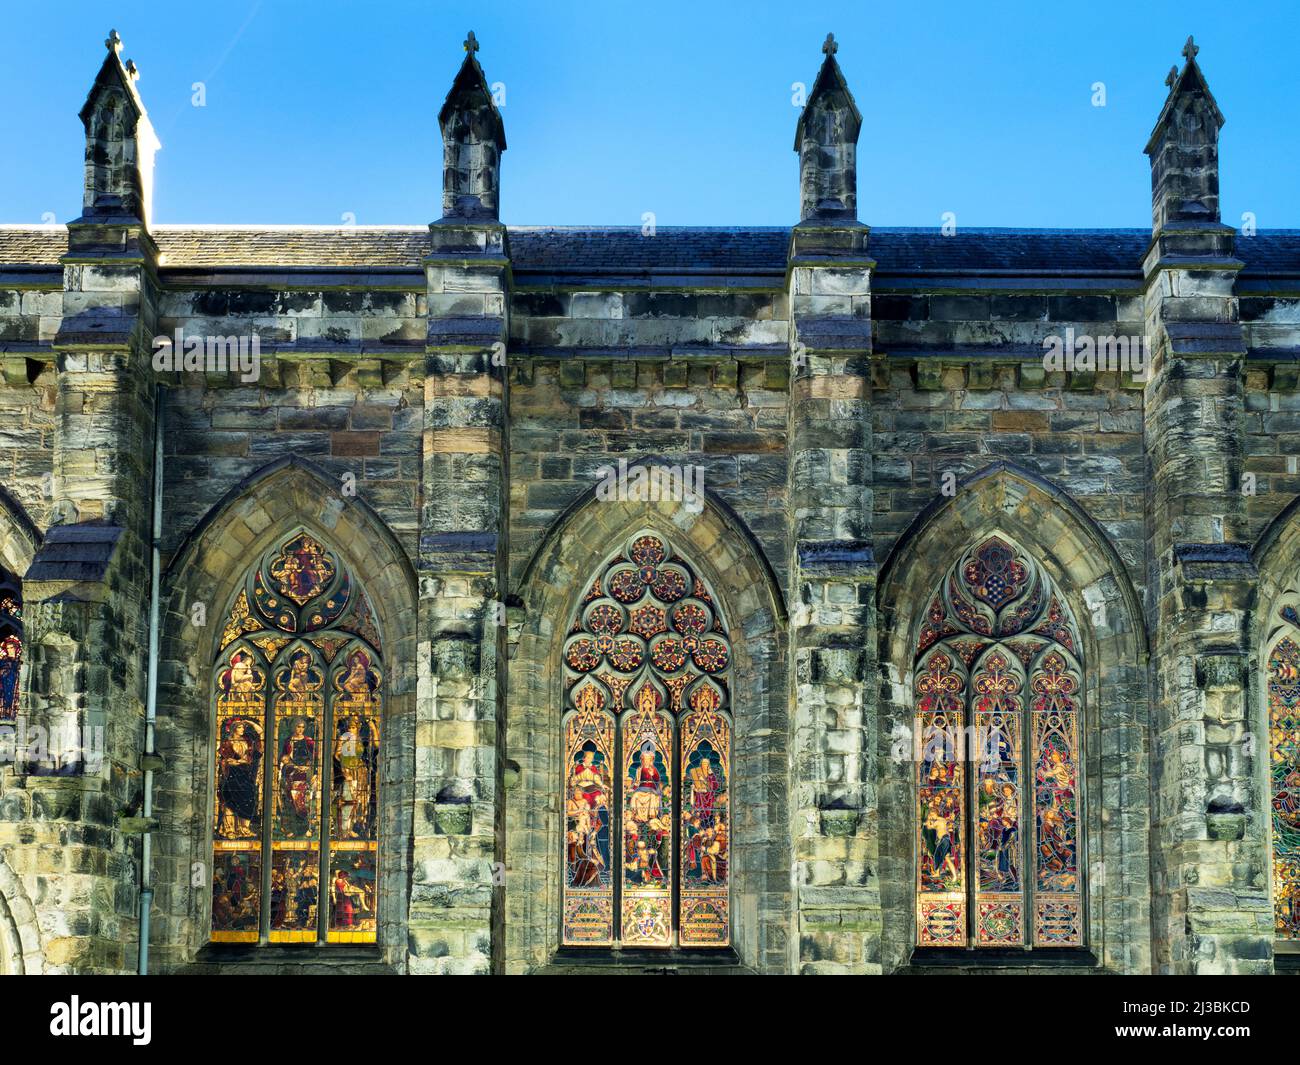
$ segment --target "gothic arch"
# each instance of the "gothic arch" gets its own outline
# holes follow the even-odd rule
[[[927,601],[959,554],[991,535],[1002,535],[1026,549],[1063,596],[1080,627],[1086,666],[1085,746],[1086,836],[1088,840],[1090,946],[1102,964],[1125,972],[1150,968],[1149,769],[1147,750],[1147,646],[1138,596],[1115,550],[1077,504],[1050,482],[1006,463],[997,463],[959,483],[955,497],[938,500],[922,512],[895,546],[882,569],[878,590],[880,660],[884,683],[880,708],[882,949],[885,972],[906,966],[914,943],[913,840],[913,765],[910,758],[891,758],[894,743],[913,725],[912,654]],[[1137,754],[1129,763],[1102,756],[1102,728],[1110,742]]]
[[[41,534],[19,502],[4,488],[0,486],[0,565],[21,579],[29,567],[42,540]]]
[[[1263,530],[1251,551],[1252,557],[1263,578],[1265,567],[1276,567],[1280,559],[1294,563],[1300,556],[1300,521],[1296,520],[1300,512],[1300,496],[1297,496],[1272,519]]]
[[[18,975],[40,973],[42,969],[40,938],[35,912],[19,878],[0,854],[0,975]]]
[[[717,493],[706,487],[703,491],[704,507],[714,512],[718,522],[745,543],[762,573],[761,584],[767,589],[777,618],[784,624],[787,614],[780,582],[757,539],[734,509]],[[537,568],[557,543],[574,534],[572,530],[578,519],[597,498],[597,491],[595,484],[584,491],[561,512],[529,557],[519,580],[519,587],[525,589],[531,586]],[[644,456],[628,461],[628,473],[640,468],[661,467],[675,465],[669,458],[658,456]],[[655,504],[632,504],[628,506],[654,506]],[[670,504],[670,510],[681,504]]]
[[[42,537],[20,504],[0,485],[0,675],[0,720],[11,720],[16,714],[20,691],[29,683],[25,676],[30,658],[27,653],[22,616],[22,583],[40,545]]]
[[[716,592],[728,624],[733,652],[737,805],[734,828],[734,946],[743,963],[767,971],[788,971],[791,944],[789,871],[788,790],[789,773],[784,611],[771,569],[740,521],[709,498],[695,515],[679,503],[601,502],[591,496],[556,522],[531,559],[518,591],[523,617],[511,647],[506,754],[506,881],[519,886],[507,893],[506,971],[530,971],[544,966],[558,949],[561,851],[560,791],[562,682],[561,655],[567,622],[609,554],[638,531],[653,530],[664,536]]]
[[[158,870],[155,901],[161,916],[176,922],[178,933],[168,938],[186,944],[173,955],[158,956],[159,968],[190,963],[206,938],[208,898],[205,890],[188,889],[194,869],[206,869],[210,837],[207,797],[211,790],[210,677],[227,608],[253,561],[281,538],[302,530],[330,545],[368,594],[383,642],[388,694],[384,715],[381,776],[381,925],[378,936],[385,963],[405,964],[409,847],[413,801],[416,672],[416,582],[411,564],[391,531],[375,511],[360,499],[341,497],[334,482],[295,456],[272,463],[247,478],[224,496],[187,536],[164,572],[158,744],[168,769],[157,778],[159,816],[174,842],[159,853],[181,853],[172,876]],[[202,603],[203,624],[194,624],[193,608]]]
[[[0,974],[17,975],[42,972],[41,942],[35,912],[20,879],[6,861],[4,851],[0,849]],[[20,503],[4,488],[0,486],[0,566],[20,582],[29,567],[41,542],[41,535]]]

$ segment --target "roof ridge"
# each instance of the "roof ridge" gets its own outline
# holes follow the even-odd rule
[[[521,232],[572,232],[576,233],[593,232],[616,232],[639,233],[643,230],[641,226],[633,225],[507,225],[507,230]],[[793,226],[722,226],[656,225],[655,232],[717,232],[721,233],[740,232],[779,233],[788,234]]]
[[[213,233],[278,232],[308,232],[342,234],[357,233],[426,233],[429,227],[421,224],[199,223],[161,223],[150,226],[152,233],[172,233],[189,231]],[[944,236],[936,226],[877,226],[872,228],[872,234],[927,235],[951,239],[974,235],[986,236],[1117,235],[1150,237],[1149,227],[1024,227],[962,226],[951,236]],[[642,232],[639,226],[559,225],[507,225],[508,232],[525,234],[564,233],[583,234],[634,234]],[[656,226],[657,233],[683,234],[704,233],[765,234],[788,234],[793,226]],[[0,231],[66,233],[67,223],[44,223],[0,222]],[[1257,230],[1256,236],[1291,236],[1300,234],[1300,228],[1268,228]]]
[[[208,232],[335,232],[342,233],[363,231],[368,232],[428,232],[428,225],[394,224],[304,224],[284,223],[165,223],[153,225],[150,232],[190,230]]]

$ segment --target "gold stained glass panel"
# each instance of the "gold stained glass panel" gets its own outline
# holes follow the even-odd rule
[[[299,532],[277,543],[249,572],[224,624],[214,683],[215,711],[211,941],[251,943],[376,942],[378,932],[379,884],[379,759],[383,703],[379,639],[366,597],[331,550],[309,533]]]

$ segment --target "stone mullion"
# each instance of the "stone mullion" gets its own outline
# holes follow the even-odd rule
[[[798,895],[799,969],[810,972],[868,971],[879,964],[879,890],[868,881],[877,853],[871,680],[875,661],[874,567],[870,550],[872,519],[869,359],[869,263],[809,267],[795,259],[790,272],[793,359],[789,404],[789,463],[792,762],[793,778],[791,820]],[[795,256],[830,245],[842,254],[843,230],[818,231],[795,233]],[[850,227],[852,249],[865,259],[865,227]]]
[[[503,516],[506,469],[504,344],[506,336],[504,260],[498,254],[480,262],[466,250],[483,241],[500,249],[504,234],[501,226],[453,226],[433,225],[434,253],[426,263],[430,312],[425,384],[419,574],[419,653],[421,665],[417,700],[414,865],[410,916],[411,972],[487,972],[493,970],[501,918],[501,731],[506,641]],[[449,244],[455,253],[439,257]]]

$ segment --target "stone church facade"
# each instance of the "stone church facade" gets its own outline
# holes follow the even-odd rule
[[[1149,141],[1153,226],[1148,230],[870,230],[857,201],[858,110],[829,42],[796,129],[801,214],[791,228],[515,228],[498,222],[505,130],[472,40],[439,117],[444,149],[442,217],[428,226],[316,228],[158,225],[149,206],[156,139],[116,33],[85,103],[85,203],[68,226],[0,226],[0,750],[0,972],[135,972],[144,928],[150,972],[594,973],[632,971],[887,974],[936,970],[1272,974],[1296,957],[1300,715],[1294,714],[1300,590],[1300,234],[1239,232],[1219,217],[1217,141],[1223,119],[1189,42]],[[998,750],[942,753],[931,741],[968,732]]]

